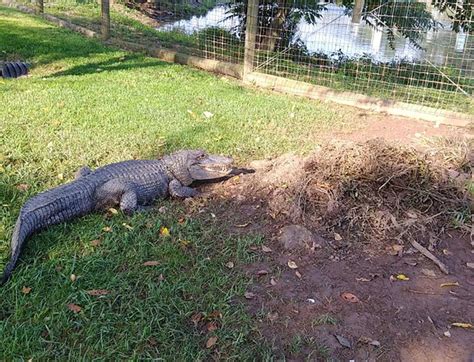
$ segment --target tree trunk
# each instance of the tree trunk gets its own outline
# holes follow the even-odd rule
[[[278,9],[274,17],[271,22],[270,27],[264,30],[260,46],[260,50],[270,51],[275,51],[277,41],[282,37],[283,30],[283,26],[289,13],[290,9],[286,4],[286,0],[279,0],[278,3]]]

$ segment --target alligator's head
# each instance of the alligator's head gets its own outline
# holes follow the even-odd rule
[[[200,150],[183,150],[164,157],[163,160],[167,167],[180,182],[184,185],[190,185],[193,181],[218,179],[228,175],[232,172],[233,168],[232,166],[233,160],[232,158],[208,154],[204,151]]]

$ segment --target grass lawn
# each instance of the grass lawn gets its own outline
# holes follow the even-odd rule
[[[353,109],[246,89],[234,82],[195,70],[110,48],[16,11],[0,7],[0,59],[22,59],[34,64],[30,77],[0,81],[0,269],[7,263],[12,228],[21,206],[30,195],[72,179],[74,171],[84,164],[94,167],[129,158],[151,158],[179,148],[196,147],[234,156],[239,163],[288,151],[306,152],[316,145],[318,132],[329,129],[342,130],[353,127]],[[260,340],[240,301],[249,281],[239,269],[255,258],[248,247],[263,242],[258,235],[243,238],[224,234],[218,216],[181,219],[185,213],[181,202],[166,200],[167,213],[150,212],[128,217],[121,215],[91,215],[71,223],[52,227],[31,239],[21,263],[9,283],[0,289],[0,359],[123,358],[205,359],[211,357],[237,359],[265,358],[270,350]],[[91,297],[87,291],[105,288],[109,294]],[[206,341],[212,336],[218,337],[215,347],[205,348]],[[216,321],[219,329],[209,331],[205,323]],[[82,308],[77,314],[67,307],[72,303]],[[203,319],[195,324],[190,319],[200,312]],[[170,229],[170,236],[160,235],[161,226]],[[159,266],[143,266],[145,261],[159,261]],[[237,266],[233,269],[224,267],[230,260]],[[203,116],[205,110],[214,114],[210,119]]]

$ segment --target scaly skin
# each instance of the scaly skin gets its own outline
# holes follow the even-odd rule
[[[158,160],[134,160],[119,162],[99,168],[93,171],[86,167],[82,168],[76,175],[76,180],[36,195],[27,201],[22,207],[13,232],[11,246],[11,258],[5,269],[0,285],[7,281],[18,262],[21,252],[28,237],[34,233],[51,225],[61,223],[90,213],[96,210],[102,210],[119,204],[123,212],[130,214],[159,198],[164,198],[170,195],[176,197],[194,197],[198,192],[188,186],[195,180],[208,180],[223,177],[231,172],[232,159],[207,154],[199,150],[190,150],[177,152]]]

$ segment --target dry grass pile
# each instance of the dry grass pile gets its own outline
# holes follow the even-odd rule
[[[455,227],[469,230],[471,221],[473,191],[470,146],[466,140],[443,140],[427,145],[427,150],[423,152],[410,148],[396,146],[388,144],[382,140],[378,139],[359,144],[335,143],[324,145],[304,162],[302,177],[285,190],[286,197],[291,196],[291,207],[287,208],[291,214],[312,229],[330,235],[335,232],[343,236],[345,240],[367,242],[374,248],[378,242],[382,248],[388,240],[402,244],[413,238],[426,245],[434,246],[438,235],[444,232],[446,228]]]

